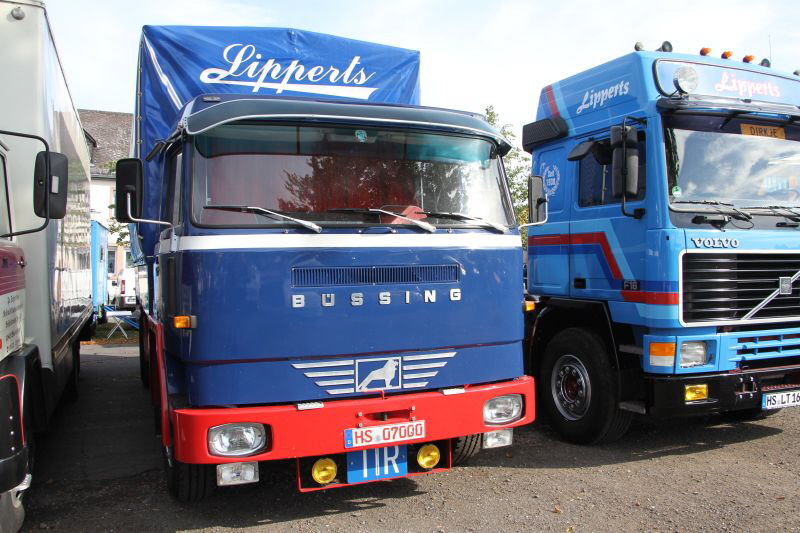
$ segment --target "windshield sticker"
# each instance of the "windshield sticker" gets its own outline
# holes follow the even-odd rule
[[[540,168],[540,173],[543,179],[545,194],[549,197],[554,196],[558,189],[560,182],[560,171],[557,165],[545,165],[543,162]]]
[[[680,198],[682,195],[682,190],[680,186],[676,185],[677,186],[673,186],[671,191],[671,195],[676,198]]]
[[[781,127],[757,125],[753,124],[743,124],[741,126],[741,134],[746,135],[782,139],[786,139],[784,129]]]
[[[362,143],[367,142],[367,132],[364,130],[356,130],[355,132],[355,136],[358,141]]]
[[[597,91],[593,89],[585,92],[581,105],[576,109],[576,113],[579,114],[588,109],[595,110],[598,106],[603,107],[609,101],[619,96],[623,96],[629,94],[629,82],[625,80]]]

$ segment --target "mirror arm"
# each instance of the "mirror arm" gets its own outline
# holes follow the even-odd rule
[[[129,191],[126,194],[127,211],[128,217],[131,221],[141,223],[149,223],[166,226],[173,227],[173,225],[169,222],[154,220],[145,219],[141,219],[133,217],[131,207],[132,207],[131,202],[132,195]]]
[[[38,232],[43,230],[49,225],[50,217],[50,194],[52,186],[52,177],[50,165],[49,146],[45,139],[36,135],[0,130],[0,134],[33,139],[40,141],[45,146],[45,152],[49,155],[46,159],[46,172],[47,180],[45,192],[45,218],[43,223],[38,227],[34,229],[12,232],[6,234],[0,235],[0,238],[9,238]]]
[[[520,229],[535,226],[539,226],[544,224],[548,221],[549,215],[549,208],[548,204],[549,204],[548,200],[541,198],[538,201],[540,206],[543,202],[545,206],[545,215],[543,220],[531,223],[522,224],[517,227]]]

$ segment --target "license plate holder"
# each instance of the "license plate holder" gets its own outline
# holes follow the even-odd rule
[[[378,448],[371,448],[346,453],[347,467],[347,483],[356,483],[401,477],[405,477],[408,473],[407,454],[407,447],[403,445]]]
[[[403,422],[392,424],[346,429],[344,432],[344,447],[347,448],[371,447],[412,440],[425,438],[426,434],[426,427],[424,419],[415,421]]]
[[[762,395],[762,409],[766,410],[786,408],[789,407],[800,407],[800,389],[796,389],[794,390],[764,393]]]

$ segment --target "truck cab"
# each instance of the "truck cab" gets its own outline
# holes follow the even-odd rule
[[[157,138],[150,129],[164,122],[167,108],[141,105],[139,157],[117,163],[117,220],[133,221],[132,245],[142,250],[142,349],[143,381],[150,386],[167,461],[167,480],[173,495],[181,500],[200,499],[217,486],[257,482],[260,462],[289,459],[296,463],[298,489],[308,491],[442,471],[483,449],[511,445],[513,428],[534,420],[533,381],[523,373],[522,246],[501,161],[511,146],[478,114],[418,106],[418,53],[295,30],[251,28],[235,42],[254,42],[249,49],[226,44],[229,29],[200,27],[182,38],[206,34],[204,54],[181,64],[204,66],[198,75],[182,68],[164,74],[187,100]],[[172,53],[166,44],[186,28],[145,27],[146,45]],[[251,69],[207,67],[212,58],[257,57],[268,70]],[[247,94],[209,93],[209,82],[247,88]],[[155,100],[154,85],[142,79],[143,101]],[[319,50],[346,54],[319,63]],[[143,72],[150,72],[152,53],[143,54]],[[291,61],[280,54],[286,40],[291,43]],[[287,68],[286,84],[272,83]],[[265,86],[273,93],[252,94]]]
[[[600,442],[622,437],[634,413],[655,417],[726,413],[741,418],[761,416],[800,402],[800,303],[796,282],[800,276],[800,242],[798,238],[800,129],[796,126],[800,79],[745,60],[664,52],[637,51],[543,88],[535,121],[524,128],[523,145],[533,155],[527,291],[540,304],[528,327],[531,368],[539,378],[540,405],[564,438],[579,442]]]

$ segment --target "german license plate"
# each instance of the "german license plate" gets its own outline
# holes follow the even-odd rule
[[[420,421],[406,422],[392,424],[348,429],[344,431],[345,448],[355,448],[365,446],[370,446],[383,445],[396,442],[401,442],[425,437],[425,420]]]
[[[407,451],[405,445],[380,448],[365,449],[347,453],[347,483],[354,483],[406,476],[408,471],[407,466]]]
[[[800,390],[793,390],[784,392],[766,393],[762,395],[762,408],[766,410],[800,406]]]

